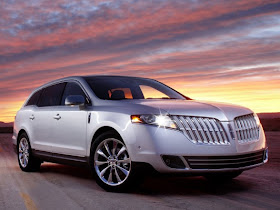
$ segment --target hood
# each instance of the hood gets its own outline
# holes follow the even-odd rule
[[[210,102],[206,101],[186,100],[170,100],[162,99],[164,100],[158,99],[160,100],[127,100],[126,102],[135,104],[146,107],[147,112],[151,107],[153,111],[154,109],[162,111],[160,112],[162,113],[166,112],[171,115],[181,115],[192,116],[209,117],[218,119],[221,121],[232,121],[235,117],[239,116],[254,113],[250,109],[243,107],[235,105],[223,103]],[[147,113],[142,113],[145,114]]]

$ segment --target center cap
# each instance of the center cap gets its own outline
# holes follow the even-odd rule
[[[117,159],[115,157],[111,156],[108,158],[109,164],[110,166],[115,167],[117,163]]]

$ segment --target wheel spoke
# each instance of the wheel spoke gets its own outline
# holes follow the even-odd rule
[[[25,149],[25,148],[22,141],[20,143],[20,147],[22,150],[23,152]]]
[[[118,163],[130,163],[130,158],[125,158],[127,159],[119,160],[118,159]]]
[[[129,172],[130,171],[128,171],[125,169],[119,166],[116,166],[127,176]]]
[[[109,163],[106,161],[95,161],[95,164],[98,166]]]
[[[110,169],[110,173],[108,178],[108,182],[111,183],[112,183],[112,173],[113,171],[111,167]]]
[[[120,178],[116,168],[115,169],[115,174],[118,182],[121,182],[122,181],[121,178]]]
[[[24,159],[25,157],[26,162],[28,162],[28,158],[26,154],[25,153]]]
[[[126,152],[126,148],[123,146],[119,151],[117,155],[118,158],[120,154],[122,154],[125,150]]]
[[[107,143],[108,142],[104,143],[104,146],[106,150],[110,157],[111,156],[112,156],[111,152]]]
[[[113,142],[113,147],[112,154],[115,155],[116,155],[116,151],[118,143],[114,141]]]
[[[99,149],[97,152],[97,153],[107,159],[109,158]]]
[[[27,161],[25,156],[24,155],[23,160],[24,168],[27,164]]]
[[[26,140],[23,141],[24,149],[27,150],[28,148],[28,144]]]
[[[100,173],[100,175],[102,178],[105,173],[111,166],[107,166],[107,167],[103,169]]]

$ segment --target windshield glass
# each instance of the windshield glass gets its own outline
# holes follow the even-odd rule
[[[185,100],[189,98],[182,95],[176,91],[165,85],[157,81],[149,79],[141,78],[126,77],[110,76],[95,76],[91,77],[85,77],[85,79],[97,97],[101,99],[110,100],[135,99],[181,99]]]

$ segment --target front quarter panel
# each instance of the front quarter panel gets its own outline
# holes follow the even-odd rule
[[[131,129],[131,124],[130,115],[125,113],[119,113],[104,111],[94,111],[90,112],[91,116],[91,120],[87,127],[88,133],[87,137],[88,141],[87,145],[89,145],[87,149],[87,156],[90,156],[90,150],[91,144],[94,139],[93,138],[95,133],[101,128],[106,127],[110,127],[117,131],[120,135],[124,142],[127,146],[134,144],[136,140],[135,135],[133,131],[133,129]]]

